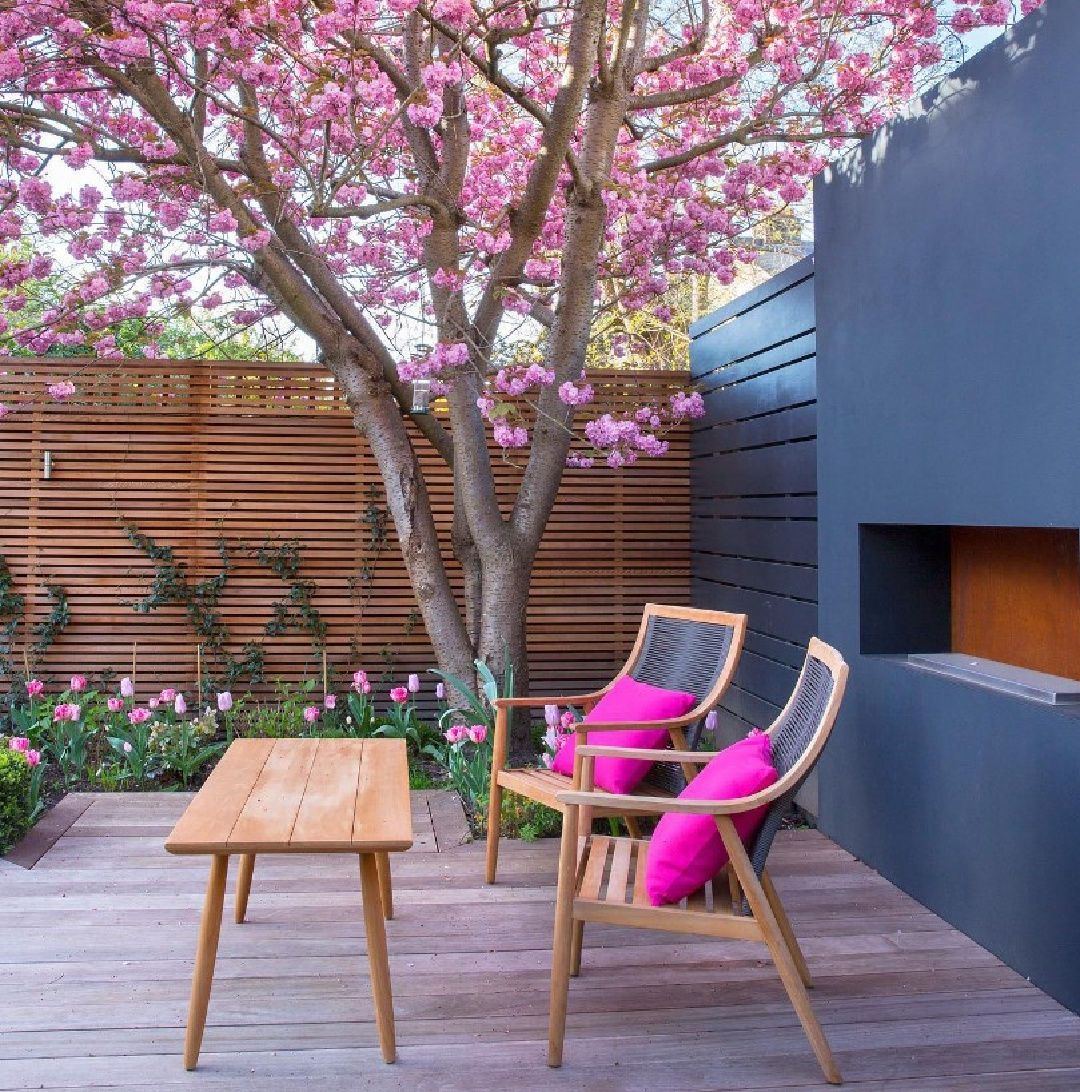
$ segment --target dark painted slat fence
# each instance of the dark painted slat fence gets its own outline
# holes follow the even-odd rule
[[[808,258],[692,326],[691,367],[694,382],[704,395],[707,413],[696,423],[691,442],[691,562],[693,603],[700,606],[747,612],[749,631],[740,665],[723,707],[718,737],[721,745],[773,719],[791,692],[807,641],[817,629],[816,433],[816,350],[812,258]],[[804,804],[813,810],[815,802],[812,792]]]

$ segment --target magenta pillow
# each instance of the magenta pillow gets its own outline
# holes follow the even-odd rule
[[[662,816],[650,841],[646,864],[646,891],[653,906],[674,903],[696,891],[716,875],[728,860],[728,854],[713,816],[668,813]],[[680,799],[732,800],[752,795],[767,788],[777,780],[777,773],[771,763],[770,740],[766,733],[755,730],[749,736],[723,750],[710,761],[680,794]],[[732,817],[735,828],[744,843],[754,836],[761,825],[769,808],[768,804]]]
[[[585,723],[609,723],[666,720],[682,716],[696,704],[697,698],[691,693],[663,689],[622,676],[583,719]],[[631,792],[646,775],[652,765],[652,761],[615,758],[597,758],[594,763],[594,786],[609,792],[624,794]],[[590,742],[599,745],[656,749],[665,747],[671,739],[668,729],[655,729],[597,732],[590,737]],[[572,777],[576,745],[576,733],[572,733],[555,756],[552,768],[559,773]]]

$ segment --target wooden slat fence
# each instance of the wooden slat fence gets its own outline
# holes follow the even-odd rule
[[[293,680],[322,671],[308,636],[263,637],[273,604],[287,596],[288,588],[253,557],[254,548],[295,538],[301,545],[301,577],[316,583],[315,605],[329,627],[328,657],[340,677],[358,667],[382,672],[392,651],[394,678],[435,664],[392,533],[378,557],[371,547],[370,497],[382,506],[382,486],[375,463],[327,375],[315,366],[209,362],[12,360],[4,361],[0,400],[18,406],[20,394],[41,389],[78,367],[76,400],[61,405],[42,398],[16,409],[0,425],[0,548],[28,605],[17,656],[50,610],[47,583],[66,588],[74,619],[45,654],[39,670],[60,677],[72,671],[130,670],[133,642],[137,642],[140,683],[192,685],[197,640],[180,608],[164,608],[143,616],[128,605],[148,593],[153,565],[127,541],[122,526],[130,522],[162,545],[174,546],[193,582],[219,572],[218,538],[227,541],[232,566],[220,605],[235,653],[246,640],[265,641],[267,677]],[[685,428],[673,436],[670,455],[622,471],[569,469],[535,569],[528,622],[533,689],[591,686],[608,678],[626,657],[645,601],[689,602],[689,435]],[[599,405],[617,411],[686,381],[686,374],[605,372],[592,377]],[[452,516],[451,474],[433,454],[427,462],[434,511],[447,544]],[[520,476],[521,457],[494,450],[499,486],[508,505]],[[51,453],[52,477],[43,477],[46,451]]]
[[[747,612],[750,621],[743,656],[724,704],[723,729],[726,739],[771,722],[791,692],[808,640],[817,626],[816,357],[812,258],[808,258],[697,323],[692,329],[691,372],[705,399],[706,415],[694,422],[691,464],[692,514],[692,598],[695,605]]]

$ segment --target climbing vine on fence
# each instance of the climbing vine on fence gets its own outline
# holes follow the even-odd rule
[[[31,647],[35,653],[44,654],[53,643],[58,635],[70,624],[72,616],[66,589],[62,586],[54,583],[45,584],[46,592],[53,604],[49,614],[46,619],[34,625],[33,630],[36,639]]]
[[[266,636],[282,635],[292,630],[309,636],[314,650],[321,651],[326,645],[327,625],[312,601],[317,590],[314,582],[301,577],[301,548],[297,539],[290,539],[277,544],[266,543],[253,552],[259,563],[270,569],[287,587],[287,598],[271,603],[272,617],[265,627]]]
[[[14,579],[5,557],[0,554],[0,674],[13,674],[13,652],[18,629],[23,619],[25,610],[25,597],[14,590]]]
[[[123,524],[124,533],[135,548],[145,555],[155,567],[149,593],[130,604],[137,613],[146,614],[161,607],[178,606],[183,608],[213,673],[206,683],[213,684],[217,674],[228,687],[245,678],[254,684],[263,680],[264,653],[258,642],[248,641],[238,657],[229,651],[230,632],[218,607],[233,567],[228,544],[224,536],[219,534],[215,547],[222,566],[216,574],[194,583],[189,580],[184,563],[178,560],[173,547],[160,544],[131,523]]]

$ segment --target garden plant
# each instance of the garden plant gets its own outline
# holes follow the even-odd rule
[[[374,453],[416,599],[441,668],[467,681],[476,658],[492,666],[509,646],[520,689],[528,691],[525,624],[530,573],[564,473],[596,462],[618,467],[666,452],[668,431],[703,410],[699,395],[678,390],[620,418],[589,413],[594,390],[583,380],[587,349],[613,361],[632,349],[633,316],[646,311],[665,322],[667,289],[682,278],[707,274],[726,282],[748,254],[745,233],[772,212],[800,199],[827,158],[878,127],[956,52],[957,34],[1014,17],[1010,0],[692,0],[682,5],[636,0],[475,0],[292,0],[266,5],[237,0],[24,0],[0,6],[0,232],[5,330],[21,352],[122,355],[118,332],[132,319],[144,320],[153,356],[172,316],[203,316],[243,334],[291,328],[308,334]],[[431,448],[453,469],[456,507],[448,542],[440,543],[422,463]],[[500,507],[489,439],[523,467],[511,507]],[[428,379],[445,413],[413,413],[411,383]],[[63,283],[57,306],[35,307],[28,285],[59,275]],[[50,387],[51,399],[78,399],[79,375],[74,362],[71,377]],[[444,560],[452,553],[464,575],[464,596],[457,596]],[[0,407],[0,416],[24,409],[29,390]],[[73,762],[79,739],[63,741]]]

